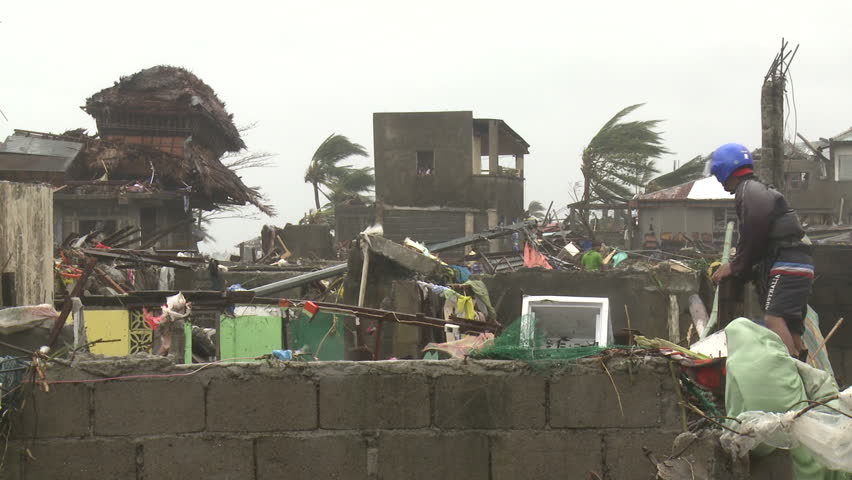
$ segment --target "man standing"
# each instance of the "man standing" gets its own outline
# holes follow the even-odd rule
[[[781,193],[759,181],[754,174],[751,154],[745,146],[729,142],[712,153],[711,172],[729,193],[735,194],[736,211],[739,222],[739,238],[735,256],[732,261],[721,266],[713,275],[713,281],[717,283],[731,275],[753,280],[764,307],[766,326],[780,337],[792,356],[798,357],[803,348],[804,319],[807,309],[807,302],[814,276],[813,262],[810,250],[810,243],[795,213]]]
[[[603,263],[603,259],[600,253],[602,242],[596,241],[588,251],[583,256],[581,260],[584,270],[589,271],[597,271],[601,270]]]

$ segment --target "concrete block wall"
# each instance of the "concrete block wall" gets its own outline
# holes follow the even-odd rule
[[[679,413],[668,364],[659,358],[640,359],[628,369],[625,359],[609,359],[605,373],[600,359],[587,359],[571,365],[532,370],[522,363],[499,361],[420,361],[232,364],[228,365],[167,367],[144,358],[109,364],[109,360],[79,361],[73,369],[53,368],[50,373],[51,385],[50,393],[34,392],[15,422],[0,479],[112,479],[198,478],[239,480],[294,479],[548,479],[585,478],[589,470],[609,479],[647,479],[655,471],[641,450],[645,446],[664,459],[679,431]],[[102,374],[139,376],[128,380],[103,380]]]

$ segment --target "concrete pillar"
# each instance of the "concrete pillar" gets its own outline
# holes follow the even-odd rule
[[[516,169],[520,178],[524,178],[524,156],[525,155],[521,154],[515,156]]]
[[[475,217],[473,213],[465,213],[465,236],[470,236],[476,233],[474,228],[475,226]],[[472,245],[465,246],[465,254],[469,254],[472,249]]]
[[[496,209],[489,209],[487,212],[488,229],[493,229],[497,227],[498,221],[498,214]],[[494,252],[499,251],[500,239],[495,239],[493,240],[489,240],[489,252]]]
[[[499,167],[498,159],[499,155],[499,129],[497,120],[489,120],[488,127],[488,136],[489,146],[488,150],[489,156],[489,174],[494,175],[498,173]]]
[[[476,135],[473,135],[472,140],[472,171],[474,175],[481,175],[481,160],[482,154],[481,149],[481,144],[482,138]]]

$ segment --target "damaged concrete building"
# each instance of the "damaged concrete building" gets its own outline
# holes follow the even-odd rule
[[[252,204],[265,213],[272,212],[257,190],[247,187],[237,175],[219,161],[223,154],[244,149],[245,145],[225,106],[210,87],[189,71],[178,67],[156,66],[120,79],[115,85],[93,94],[82,108],[97,121],[97,136],[89,136],[81,129],[57,135],[17,130],[0,147],[0,179],[22,182],[45,182],[54,185],[54,242],[59,243],[71,235],[100,231],[107,235],[127,226],[139,227],[138,244],[168,249],[197,250],[196,244],[202,237],[196,226],[198,211],[213,210],[223,206]]]
[[[374,222],[382,223],[386,238],[400,242],[409,236],[427,244],[467,235],[520,220],[524,211],[524,160],[530,145],[503,120],[474,118],[471,111],[440,112],[375,113],[373,117],[376,194],[376,206],[347,206],[336,209],[338,241],[348,241]]]
[[[852,224],[852,213],[848,204],[852,196],[852,128],[826,139],[822,138],[814,141],[805,141],[800,144],[785,143],[783,174],[783,185],[778,186],[790,203],[797,211],[803,223],[812,226],[817,225]],[[753,154],[757,175],[771,183],[773,166],[765,160],[759,148]]]

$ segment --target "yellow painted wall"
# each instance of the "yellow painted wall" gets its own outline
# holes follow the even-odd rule
[[[127,356],[130,352],[129,315],[128,310],[85,310],[85,317],[86,336],[90,342],[99,339],[110,340],[119,338],[119,342],[101,343],[96,344],[91,347],[92,353],[110,356]]]

